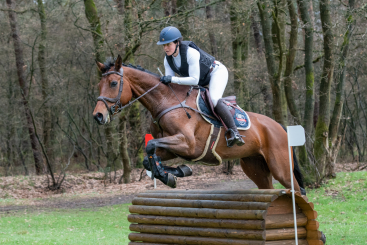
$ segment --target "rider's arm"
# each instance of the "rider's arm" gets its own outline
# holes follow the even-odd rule
[[[200,57],[200,53],[196,50],[192,48],[188,48],[187,56],[187,60],[189,67],[189,77],[172,77],[172,83],[174,83],[184,85],[198,85],[200,76],[200,62],[199,64]]]

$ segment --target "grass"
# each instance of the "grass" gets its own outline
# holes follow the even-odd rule
[[[128,244],[127,236],[130,232],[128,228],[129,224],[127,220],[128,208],[129,204],[125,204],[93,209],[75,210],[71,209],[67,210],[57,210],[50,212],[33,213],[27,214],[21,213],[10,215],[6,215],[0,218],[0,244],[120,244]],[[307,190],[309,200],[315,204],[315,208],[318,213],[318,220],[321,224],[319,229],[327,235],[327,245],[344,244],[352,245],[361,244],[367,244],[367,172],[363,172],[343,173],[339,173],[336,179],[330,181],[321,188],[313,190]],[[275,188],[282,188],[280,184]]]
[[[319,189],[307,190],[307,194],[309,201],[314,203],[315,209],[318,213],[318,220],[320,224],[319,230],[323,232],[327,238],[327,244],[332,245],[346,244],[350,245],[363,244],[367,244],[367,171],[360,171],[362,172],[342,173],[338,173],[337,178],[329,181]],[[275,188],[282,188],[280,184]]]
[[[0,220],[0,244],[79,244],[128,244],[129,224],[127,220],[128,208],[129,204],[123,204],[95,209],[75,210],[71,209],[67,210],[57,210],[52,212],[48,212],[24,214],[18,214],[10,216],[3,216]]]

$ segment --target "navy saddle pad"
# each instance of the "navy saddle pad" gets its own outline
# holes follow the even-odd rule
[[[234,121],[238,129],[243,130],[247,130],[250,128],[251,124],[250,120],[246,112],[237,105],[235,107],[231,102],[227,101],[226,102],[227,104],[231,104],[233,106],[228,106],[228,108],[233,116]],[[215,117],[212,112],[207,106],[200,94],[198,92],[197,105],[199,109],[199,110],[215,118]],[[212,124],[216,127],[223,127],[222,123],[218,120],[207,117],[205,115],[201,114],[205,120]]]

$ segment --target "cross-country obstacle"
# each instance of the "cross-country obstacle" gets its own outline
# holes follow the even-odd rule
[[[131,222],[130,230],[134,232],[129,234],[130,245],[152,245],[175,244],[212,245],[242,245],[246,244],[257,245],[286,245],[295,244],[295,233],[291,190],[265,189],[267,190],[179,190],[170,191],[164,190],[152,191],[139,194],[133,199],[132,204],[129,208],[130,214],[127,219]],[[298,240],[298,245],[322,245],[321,233],[318,229],[320,224],[316,221],[317,213],[312,202],[308,202],[307,197],[302,196],[297,191],[295,196]]]

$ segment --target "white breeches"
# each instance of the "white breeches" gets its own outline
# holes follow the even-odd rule
[[[217,104],[219,99],[223,98],[222,97],[228,81],[228,71],[226,67],[221,63],[217,61],[215,61],[217,65],[215,67],[211,73],[210,74],[209,92],[214,108]]]

